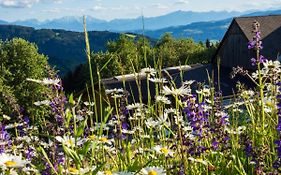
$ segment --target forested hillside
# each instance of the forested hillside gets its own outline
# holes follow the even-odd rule
[[[57,69],[60,70],[59,74],[62,75],[76,67],[78,65],[86,61],[85,48],[84,33],[61,30],[46,29],[36,30],[34,28],[28,27],[9,25],[0,25],[0,39],[5,40],[9,40],[16,37],[22,38],[34,43],[38,46],[39,52],[49,57],[49,63]],[[97,52],[100,51],[105,51],[107,42],[115,40],[120,37],[118,36],[121,34],[104,31],[105,32],[89,32],[89,38],[91,45],[91,49]]]

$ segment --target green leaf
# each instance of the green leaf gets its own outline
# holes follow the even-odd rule
[[[38,149],[43,155],[47,161],[48,163],[51,167],[55,173],[56,174],[58,174],[56,170],[52,164],[49,158],[48,157],[47,153],[45,151],[42,147],[39,147]]]
[[[95,169],[92,173],[92,175],[95,175],[105,166],[106,162],[103,162],[102,164]]]
[[[64,151],[66,154],[67,155],[73,159],[77,167],[81,166],[82,162],[81,164],[81,160],[78,154],[73,150],[69,148],[64,145],[63,146]]]

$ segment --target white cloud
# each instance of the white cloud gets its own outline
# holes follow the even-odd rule
[[[185,5],[189,4],[189,1],[187,0],[178,0],[173,4],[178,5]]]
[[[35,4],[41,2],[48,2],[50,1],[56,3],[62,3],[63,0],[0,0],[0,6],[10,8],[24,8],[31,7]]]
[[[150,7],[158,9],[168,9],[169,7],[163,4],[158,3],[156,4],[152,4]]]
[[[98,10],[96,11],[100,10],[104,10],[108,9],[104,7],[99,5],[96,5],[91,8],[89,9],[94,10]]]
[[[56,13],[58,14],[63,12],[72,13],[76,13],[80,14],[85,12],[86,10],[82,8],[75,8],[77,9],[69,8],[52,8],[54,9],[50,9],[42,10],[42,12],[47,13]]]

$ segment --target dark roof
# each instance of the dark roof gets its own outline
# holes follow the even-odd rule
[[[261,24],[260,28],[262,40],[264,38],[277,29],[281,26],[281,15],[270,15],[268,16],[262,16],[244,17],[240,17],[234,18],[238,25],[245,35],[248,40],[251,40],[253,36],[252,29],[252,25],[255,20]]]
[[[232,27],[232,26],[237,24],[238,26],[241,30],[248,41],[252,40],[253,36],[252,30],[252,25],[255,20],[260,23],[261,37],[262,37],[261,40],[276,30],[280,29],[281,25],[281,15],[269,15],[267,16],[257,16],[243,17],[239,17],[233,18],[233,19],[226,32],[217,49],[213,57],[212,58],[212,62],[213,64],[216,63],[217,59],[216,58],[218,55],[219,51],[224,43],[224,42],[229,34]]]

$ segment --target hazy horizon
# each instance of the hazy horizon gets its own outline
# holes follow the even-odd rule
[[[279,9],[281,6],[281,0],[267,0],[269,1],[254,0],[246,2],[242,0],[238,0],[234,2],[229,0],[217,0],[215,3],[210,0],[155,0],[151,1],[145,0],[141,1],[131,0],[123,0],[119,1],[113,0],[0,0],[0,12],[1,20],[12,21],[31,19],[36,19],[40,21],[50,20],[67,16],[80,16],[87,15],[99,19],[106,20],[136,18],[143,14],[146,17],[154,17],[163,15],[180,10],[185,11],[205,12],[208,11],[234,11],[241,12],[258,10]]]

